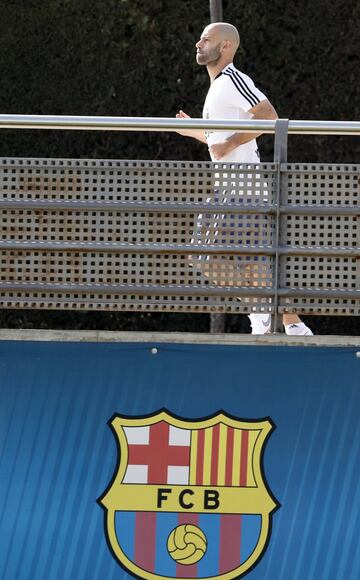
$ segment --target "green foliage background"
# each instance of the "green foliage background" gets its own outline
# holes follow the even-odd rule
[[[1,3],[2,29],[0,40],[0,68],[1,74],[0,113],[27,114],[151,116],[172,117],[181,107],[192,116],[200,117],[208,82],[207,72],[196,65],[194,45],[209,19],[209,2],[205,0],[91,0],[14,1]],[[298,2],[255,0],[223,0],[223,17],[238,27],[243,42],[236,61],[237,66],[252,77],[276,108],[280,116],[296,119],[358,120],[360,111],[359,97],[360,7],[358,0],[305,0]],[[160,159],[207,159],[203,145],[171,133],[27,131],[2,130],[0,152],[2,156],[40,156],[95,158]],[[9,312],[0,313],[1,326],[32,326],[137,329],[208,330],[208,316],[103,314]],[[289,145],[289,161],[358,163],[360,149],[357,137],[306,137],[292,136]],[[355,318],[311,318],[316,331],[337,334],[358,334]],[[228,331],[247,331],[248,324],[244,317],[228,317]],[[272,158],[272,136],[261,138],[260,146],[264,160]]]

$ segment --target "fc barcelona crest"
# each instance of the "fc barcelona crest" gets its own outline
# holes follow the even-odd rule
[[[262,457],[264,444],[273,428],[271,420],[253,421],[242,421],[222,413],[200,421],[184,420],[162,411],[154,415],[141,418],[131,418],[115,415],[110,422],[118,444],[119,454],[118,466],[112,482],[98,501],[105,511],[105,526],[107,539],[116,558],[131,574],[147,580],[184,578],[230,580],[246,573],[259,561],[268,543],[271,529],[271,515],[278,506],[267,486],[262,470]]]

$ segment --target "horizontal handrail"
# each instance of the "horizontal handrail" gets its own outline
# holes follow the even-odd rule
[[[84,116],[36,115],[21,115],[1,114],[0,119],[0,129],[50,129],[73,130],[103,130],[126,131],[171,131],[175,132],[186,129],[201,129],[214,131],[231,130],[252,133],[275,133],[276,120],[230,120],[220,119],[208,120],[197,118],[188,119],[143,117]],[[354,121],[324,121],[302,120],[290,120],[288,126],[288,133],[292,134],[335,135],[360,135],[360,122]]]

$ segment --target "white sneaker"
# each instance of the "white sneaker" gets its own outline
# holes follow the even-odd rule
[[[302,322],[291,324],[285,326],[285,331],[286,335],[299,336],[313,336],[313,332]]]
[[[251,334],[256,335],[262,335],[267,334],[271,332],[271,314],[265,313],[251,313],[249,316],[250,321],[252,330]]]

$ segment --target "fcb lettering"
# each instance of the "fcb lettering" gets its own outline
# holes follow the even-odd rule
[[[205,489],[202,495],[203,501],[202,505],[204,510],[210,510],[219,508],[220,504],[219,499],[219,492],[215,490]],[[194,490],[185,488],[178,493],[178,502],[180,507],[184,509],[190,509],[195,507],[194,501],[190,501],[184,496],[193,496],[194,500],[197,499],[198,494],[196,494]],[[161,508],[163,503],[168,500],[169,494],[173,493],[173,489],[169,488],[159,488],[158,493],[157,508]]]

